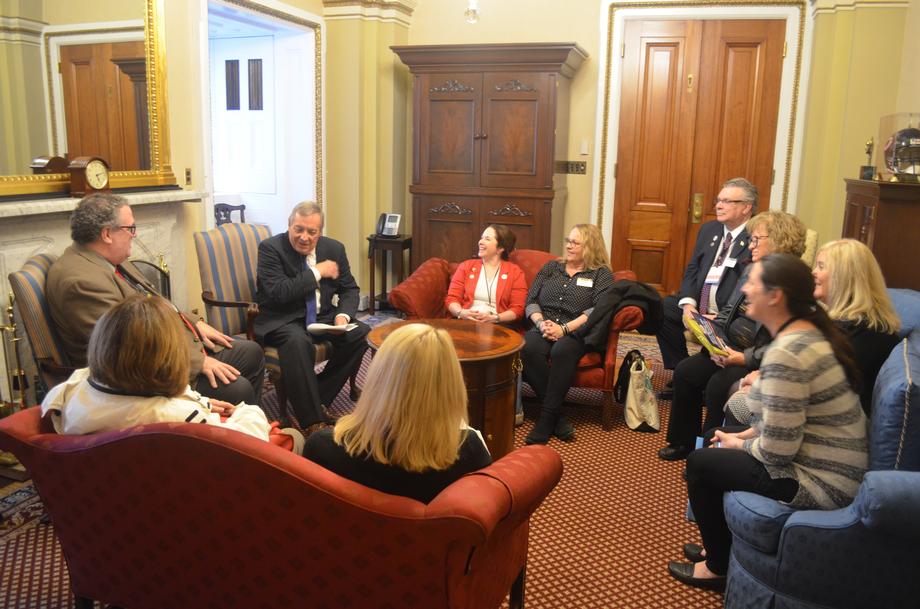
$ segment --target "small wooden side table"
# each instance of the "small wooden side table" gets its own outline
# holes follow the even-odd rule
[[[372,316],[375,312],[375,301],[379,300],[382,304],[387,301],[387,256],[392,260],[394,272],[401,282],[405,279],[405,269],[403,257],[403,252],[407,250],[411,253],[412,237],[405,235],[398,235],[394,237],[383,237],[373,233],[367,237],[368,243],[368,257],[370,261],[370,287],[369,312]],[[375,282],[377,267],[377,256],[375,255],[378,251],[382,253],[382,292],[378,295],[375,290]]]

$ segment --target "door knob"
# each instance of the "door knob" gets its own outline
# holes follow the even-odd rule
[[[703,203],[704,197],[703,193],[694,193],[692,198],[691,211],[692,223],[700,223],[703,215]]]

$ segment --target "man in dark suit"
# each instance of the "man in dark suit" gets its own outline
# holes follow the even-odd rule
[[[321,206],[307,201],[296,206],[290,215],[288,231],[264,240],[259,246],[256,299],[261,310],[255,321],[255,333],[267,344],[278,348],[284,386],[301,426],[305,428],[328,421],[329,416],[325,408],[338,394],[347,379],[358,369],[367,346],[366,336],[370,329],[367,325],[355,320],[359,299],[359,289],[351,273],[344,245],[336,240],[323,236],[324,218]],[[320,339],[332,341],[334,352],[319,376],[314,373],[315,357],[314,339],[305,326],[314,322],[340,326],[358,324],[354,329],[341,333],[322,334]]]
[[[688,356],[684,334],[685,319],[692,310],[712,318],[725,305],[742,273],[744,266],[750,262],[749,236],[744,226],[756,210],[758,199],[757,188],[744,178],[735,178],[725,182],[715,201],[716,219],[705,224],[700,228],[694,249],[686,268],[678,294],[667,296],[663,302],[664,320],[657,337],[665,369],[673,369],[680,361]],[[659,396],[666,399],[671,398],[667,390]]]
[[[50,313],[70,362],[77,366],[86,366],[89,338],[96,321],[115,304],[136,293],[157,294],[156,290],[136,267],[127,261],[137,229],[131,208],[123,197],[106,193],[96,193],[81,200],[71,217],[71,234],[73,242],[49,269],[46,291]],[[258,405],[264,373],[264,355],[261,347],[253,341],[235,339],[220,332],[195,315],[176,310],[186,330],[190,360],[190,386],[204,395],[235,404],[242,402]]]

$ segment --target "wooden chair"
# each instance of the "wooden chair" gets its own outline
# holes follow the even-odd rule
[[[228,223],[208,231],[195,232],[194,236],[202,288],[202,299],[205,304],[208,323],[226,334],[255,340],[254,321],[259,308],[255,300],[259,242],[271,236],[270,228],[265,225],[238,223]],[[287,405],[277,348],[262,345],[265,351],[266,369],[278,393],[279,405],[284,416]],[[316,342],[316,363],[327,360],[331,355],[333,347],[330,342]],[[356,401],[358,394],[354,374],[350,379],[350,398]]]
[[[14,295],[15,307],[19,315],[35,361],[42,382],[47,390],[67,379],[74,369],[71,365],[62,346],[51,318],[45,294],[45,288],[48,271],[57,257],[50,254],[39,254],[28,259],[20,270],[9,274],[9,280]]]
[[[240,223],[245,223],[245,204],[237,205],[232,205],[224,203],[218,203],[214,205],[215,222],[217,226],[224,224],[233,222],[231,215],[233,212],[238,211],[240,219],[239,220]]]

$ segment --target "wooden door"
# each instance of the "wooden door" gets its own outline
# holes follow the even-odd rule
[[[149,168],[149,141],[147,120],[144,41],[128,42],[62,46],[61,51],[61,72],[69,158],[86,155],[97,155],[106,159],[113,170],[136,170]]]
[[[761,194],[759,210],[769,207],[785,26],[784,20],[701,21],[631,21],[626,23],[615,199],[612,256],[616,268],[632,268],[641,280],[668,294],[677,289],[701,223],[714,218],[713,201],[725,179],[744,176],[757,186]],[[698,215],[691,214],[694,197],[700,202]]]
[[[418,158],[413,165],[416,169],[414,183],[444,186],[479,186],[480,148],[479,144],[482,76],[476,73],[439,73],[418,75],[416,83],[418,88],[415,133]]]
[[[552,188],[552,163],[550,157],[553,147],[554,114],[550,111],[553,106],[550,96],[554,95],[555,79],[550,73],[490,72],[483,76],[482,125],[478,137],[482,151],[481,182],[482,187],[523,188]]]

